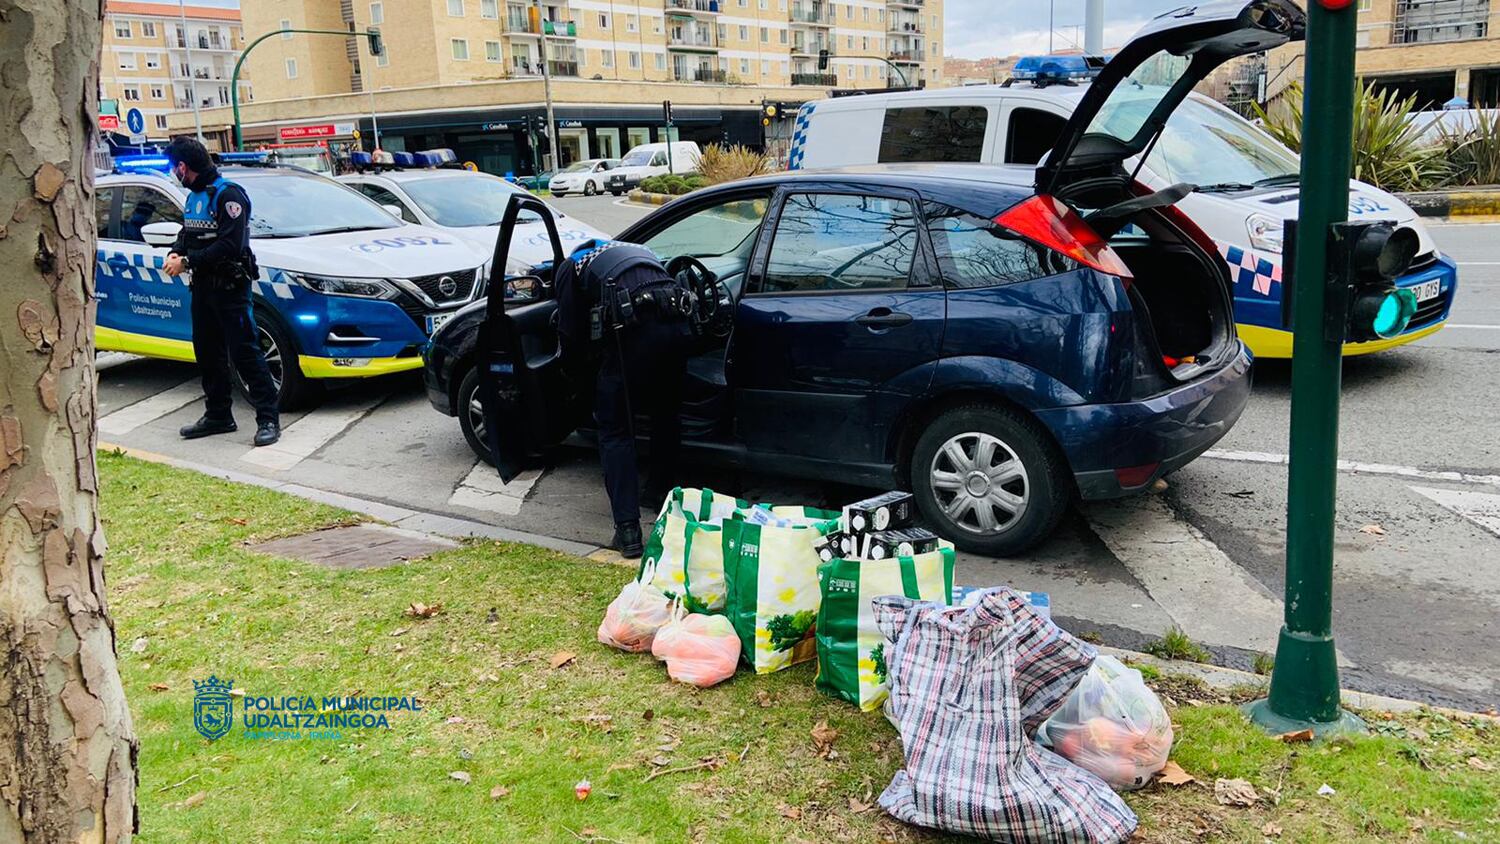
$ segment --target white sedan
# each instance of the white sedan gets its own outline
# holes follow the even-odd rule
[[[338,177],[339,181],[359,191],[406,221],[446,230],[491,255],[499,233],[499,222],[512,195],[527,191],[493,175],[458,169],[413,169],[349,174]],[[507,274],[516,274],[553,257],[545,225],[534,211],[522,211],[513,238]],[[608,239],[608,235],[548,205],[552,210],[565,255],[578,245],[591,239]]]
[[[586,196],[593,196],[600,192],[605,183],[605,173],[619,164],[619,159],[587,159],[575,162],[552,176],[548,184],[549,191],[555,196],[564,196],[570,193],[580,193]]]

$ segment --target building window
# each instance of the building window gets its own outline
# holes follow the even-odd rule
[[[1367,12],[1372,10],[1372,0],[1359,0],[1358,7],[1358,12]]]
[[[788,32],[785,28],[779,31],[779,43],[785,46],[788,42]]]
[[[126,20],[124,21],[116,21],[114,24],[114,34],[117,39],[132,39],[132,29],[130,21]]]
[[[769,31],[766,27],[761,27],[759,32],[760,36],[760,43],[769,43]]]
[[[499,5],[498,0],[481,0],[481,17],[485,19],[497,20],[499,16]]]
[[[852,21],[854,17],[853,11],[855,7],[851,4],[845,6],[846,14],[846,19]]]
[[[768,0],[759,0],[759,10],[768,10]]]
[[[742,58],[740,61],[740,74],[748,76],[750,69],[749,60]]]
[[[770,73],[770,62],[767,60],[762,60],[760,72],[762,77],[768,77]]]
[[[656,69],[661,70],[666,70],[666,57],[664,53],[655,53],[655,61]]]
[[[373,25],[384,24],[383,7],[383,2],[373,2],[369,4],[369,22]]]
[[[163,131],[167,129],[167,114],[156,114],[154,117],[154,123],[156,128]]]
[[[626,24],[626,31],[633,33],[638,31],[638,20],[636,15],[627,15]]]
[[[123,70],[133,70],[137,69],[137,58],[135,53],[118,53],[118,67]]]
[[[485,45],[486,62],[502,62],[501,45],[499,41],[486,40]]]
[[[738,28],[739,41],[749,41],[749,31],[748,27],[744,25],[740,25]]]
[[[297,60],[294,58],[286,58],[285,63],[286,75],[288,79],[294,79],[298,77],[298,69]]]
[[[134,102],[139,102],[141,99],[140,87],[133,85],[122,86],[122,97],[125,101]]]
[[[606,13],[600,13],[598,16],[598,23],[600,29],[607,30],[610,28],[610,16]]]
[[[160,85],[152,85],[149,90],[151,99],[156,100],[161,100],[165,99],[165,95],[164,86]]]
[[[465,61],[469,59],[468,44],[466,39],[455,38],[451,40],[451,50],[453,59],[459,61]]]
[[[375,63],[377,67],[386,67],[389,65],[390,47],[387,45],[380,55],[376,57]]]
[[[637,52],[631,51],[627,53],[629,69],[640,69],[640,54]]]
[[[850,36],[846,36],[846,45],[847,49],[853,51],[853,39],[852,35],[848,35]]]
[[[144,38],[155,38],[157,35],[156,24],[152,21],[143,21],[141,24],[141,33]]]
[[[601,66],[604,68],[611,68],[614,66],[613,51],[611,50],[601,50]]]
[[[281,19],[279,22],[279,28],[282,32],[281,36],[283,40],[288,40],[292,38],[291,27],[291,23],[290,19]]]
[[[148,69],[159,69],[161,66],[161,55],[157,53],[147,53],[145,60],[145,67]]]
[[[663,34],[663,22],[661,18],[653,18],[653,34]],[[722,26],[721,31],[722,33]]]
[[[1361,30],[1356,33],[1356,48],[1362,48],[1369,47],[1371,42],[1371,36],[1369,30]]]
[[[867,23],[870,22],[870,11],[869,7],[862,7],[862,17],[863,21]]]
[[[464,0],[448,0],[447,4],[448,10],[448,15],[454,17],[464,17]]]
[[[869,50],[869,39],[866,35],[866,37],[862,37],[862,45],[861,49],[866,52],[870,51]]]

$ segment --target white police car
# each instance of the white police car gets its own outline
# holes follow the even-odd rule
[[[1104,64],[1095,58],[1047,56],[1022,58],[1008,83],[835,98],[805,103],[797,115],[789,161],[792,169],[909,161],[966,161],[1022,165],[1027,173],[1048,154]],[[1210,98],[1190,93],[1171,112],[1156,142],[1149,145],[1137,179],[1153,192],[1183,182],[1200,186],[1175,206],[1216,241],[1220,256],[1230,265],[1238,334],[1258,357],[1290,358],[1292,336],[1282,317],[1282,272],[1283,220],[1297,216],[1299,158],[1265,132]],[[1417,213],[1391,193],[1351,179],[1350,220],[1392,220],[1418,234],[1419,252],[1408,273],[1394,282],[1415,292],[1418,308],[1404,333],[1390,339],[1345,344],[1345,355],[1368,353],[1407,343],[1440,330],[1447,318],[1457,287],[1457,264],[1439,252]],[[1086,133],[1132,138],[1157,108],[1191,86],[1172,82],[1208,72],[1214,64],[1172,55],[1171,31],[1154,31],[1151,24],[1121,52],[1139,65],[1114,90]],[[1131,238],[1130,229],[1116,237]]]
[[[527,191],[503,179],[488,174],[452,167],[453,155],[448,149],[423,152],[392,154],[390,163],[377,170],[374,162],[355,160],[366,171],[343,175],[338,179],[409,222],[447,231],[491,255],[499,232],[499,221],[512,195]],[[535,212],[525,210],[518,219],[507,274],[515,274],[553,257],[545,225]],[[608,239],[606,234],[549,206],[553,213],[565,251],[592,238]]]
[[[284,407],[295,407],[316,393],[317,379],[366,377],[420,368],[428,336],[460,307],[482,294],[489,272],[490,254],[442,230],[402,223],[376,204],[332,180],[298,168],[264,166],[260,155],[224,154],[221,173],[244,188],[251,200],[251,244],[261,271],[252,289],[255,319]],[[165,173],[166,158],[139,156],[117,159],[114,171],[96,177],[98,236],[96,285],[98,301],[96,340],[97,348],[182,361],[193,361],[189,290],[161,269],[180,228],[187,191]]]

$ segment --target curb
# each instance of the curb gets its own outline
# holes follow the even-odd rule
[[[631,201],[643,204],[655,205],[659,206],[664,205],[674,200],[676,196],[669,194],[653,193],[649,193],[638,190],[633,190],[628,193],[628,197]]]
[[[634,568],[636,562],[624,559],[615,549],[505,528],[471,520],[434,514],[198,463],[100,441],[96,449],[115,451],[134,458],[188,470],[229,481],[260,487],[355,512],[408,531],[448,538],[477,537],[536,545],[602,563]],[[1162,659],[1148,654],[1100,645],[1098,651],[1135,664],[1151,665],[1166,674],[1195,678],[1214,689],[1225,690],[1249,687],[1268,688],[1268,677],[1234,669],[1192,662]],[[1500,726],[1500,717],[1345,689],[1341,691],[1343,705],[1356,709],[1393,712],[1433,711],[1460,718],[1480,718]]]
[[[1500,215],[1500,188],[1453,191],[1423,191],[1396,194],[1421,217],[1467,217]]]

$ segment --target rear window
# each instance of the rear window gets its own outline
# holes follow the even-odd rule
[[[925,206],[928,228],[945,285],[950,288],[966,289],[999,286],[1057,274],[1076,269],[1078,265],[1067,257],[1033,243],[983,217],[940,204],[930,203]]]
[[[1006,141],[1005,164],[1037,164],[1054,146],[1066,125],[1066,118],[1048,111],[1024,107],[1016,107],[1011,110]]]
[[[887,109],[885,113],[878,158],[879,162],[933,161],[938,162],[981,162],[989,109],[982,106],[932,106]]]

